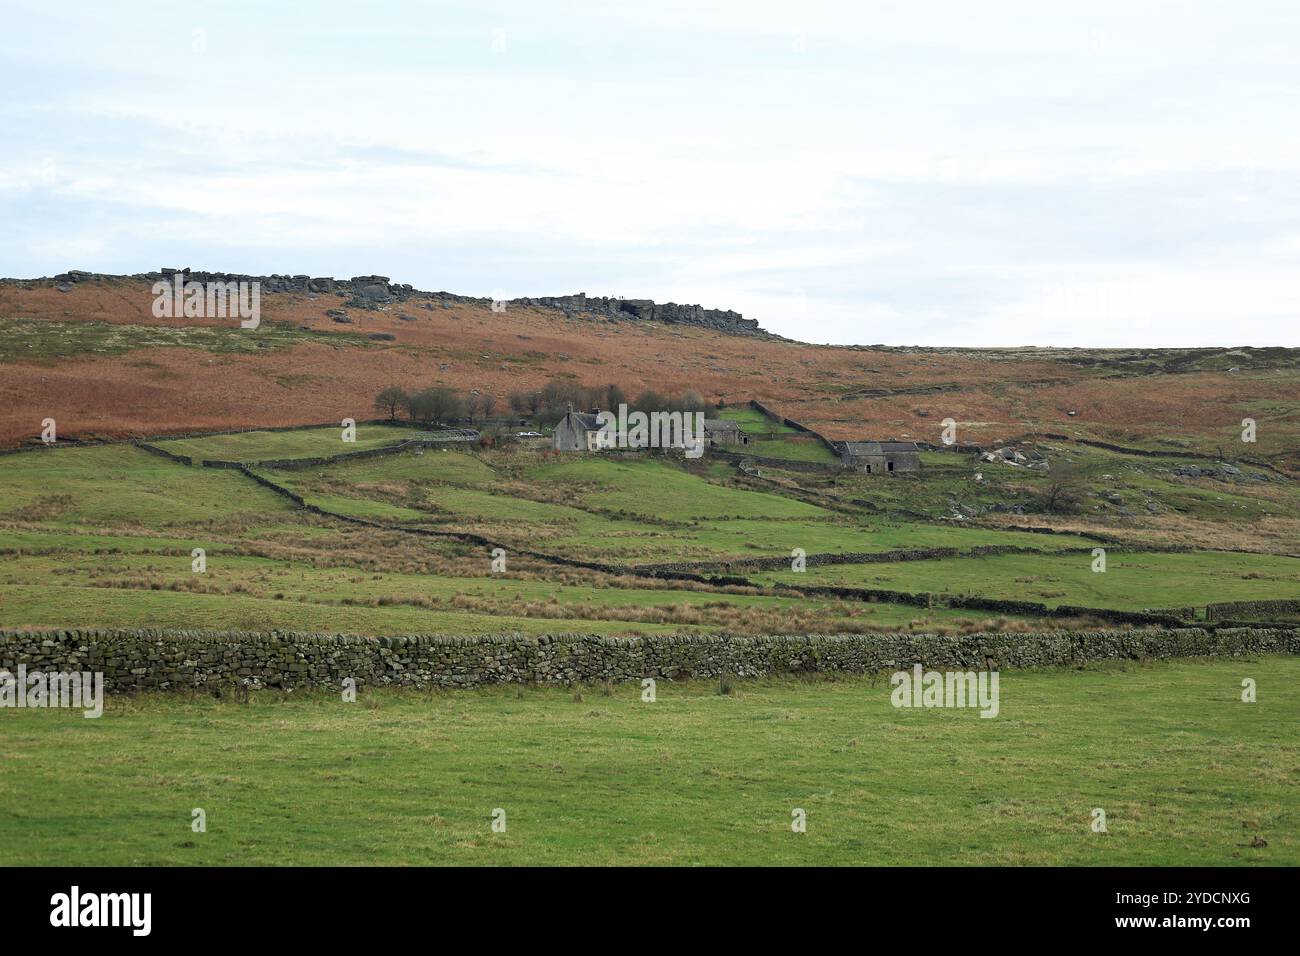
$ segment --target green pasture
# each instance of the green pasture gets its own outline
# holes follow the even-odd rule
[[[308,428],[289,431],[255,431],[153,442],[156,446],[172,453],[192,458],[196,463],[203,460],[217,460],[251,462],[262,460],[325,457],[383,447],[426,436],[417,430],[400,426],[361,423],[355,426],[354,442],[343,441],[343,427]]]
[[[659,682],[655,703],[642,702],[640,684],[573,688],[496,686],[447,692],[381,689],[350,704],[331,691],[254,691],[248,703],[184,693],[108,696],[104,717],[90,721],[74,710],[0,711],[0,835],[9,865],[759,865],[1300,865],[1300,695],[1300,659],[1260,657],[1000,673],[999,716],[982,720],[975,709],[897,709],[887,678],[741,680],[723,695],[717,682]],[[1257,703],[1239,699],[1246,676],[1258,682]],[[1092,831],[1094,807],[1105,811],[1107,833]],[[191,831],[194,807],[206,814],[206,833]],[[791,830],[796,809],[806,815],[806,833]],[[504,811],[505,832],[491,828],[496,810]]]
[[[907,563],[810,566],[804,574],[785,571],[750,576],[757,580],[929,592],[939,595],[969,595],[1044,603],[1050,607],[1062,604],[1133,610],[1149,608],[1204,607],[1208,602],[1300,598],[1300,559],[1268,555],[1225,552],[1170,553],[1156,552],[1127,553],[1111,550],[1106,556],[1106,571],[1094,572],[1091,553],[1060,555],[1009,555],[959,558]]]

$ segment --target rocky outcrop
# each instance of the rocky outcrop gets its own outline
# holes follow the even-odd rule
[[[696,326],[734,334],[763,335],[756,320],[746,320],[740,313],[730,310],[707,309],[699,305],[660,304],[648,299],[630,299],[611,297],[588,297],[584,292],[568,296],[524,298],[510,301],[520,304],[558,309],[569,315],[597,315],[612,319],[633,321],[637,320]]]
[[[112,275],[73,270],[50,277],[31,279],[0,279],[0,283],[23,287],[52,286],[62,291],[71,291],[77,284],[129,279],[149,282],[170,281],[179,273],[186,282],[259,282],[261,294],[287,293],[314,296],[332,295],[345,300],[348,308],[375,310],[383,306],[413,300],[441,300],[445,306],[452,302],[490,306],[493,299],[419,290],[409,284],[392,282],[389,277],[376,275],[356,276],[349,279],[276,274],[261,276],[164,267],[156,272],[127,275]],[[563,296],[527,297],[508,300],[504,304],[552,309],[577,317],[599,317],[621,321],[646,321],[705,328],[730,334],[772,337],[760,328],[758,322],[732,310],[707,309],[702,306],[655,302],[649,299],[630,299],[614,297],[588,297],[585,293]],[[335,321],[346,322],[346,316]]]

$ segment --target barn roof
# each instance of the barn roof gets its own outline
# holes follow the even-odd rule
[[[705,431],[710,432],[733,431],[739,432],[740,428],[738,423],[730,420],[710,419],[705,418],[703,422]]]
[[[865,442],[844,442],[845,455],[854,456],[879,455],[879,454],[905,452],[918,452],[916,442],[892,441],[869,441]]]

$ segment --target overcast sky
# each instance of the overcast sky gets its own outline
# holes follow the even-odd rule
[[[737,309],[776,332],[812,342],[947,345],[1300,345],[1300,3],[1288,2],[995,2],[721,3],[688,2],[122,3],[4,0],[0,51],[0,275],[36,276],[69,269],[136,273],[166,265],[251,273],[383,274],[425,289],[480,295],[609,294]]]

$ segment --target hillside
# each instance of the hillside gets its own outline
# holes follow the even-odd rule
[[[942,419],[953,418],[959,444],[998,445],[1029,434],[1053,434],[1146,449],[1254,459],[1300,473],[1300,350],[1243,348],[1181,350],[961,349],[820,346],[772,337],[732,311],[572,296],[511,301],[499,312],[486,300],[415,290],[374,275],[351,282],[270,276],[263,285],[260,327],[244,331],[232,320],[154,318],[151,274],[116,277],[71,272],[52,279],[0,280],[1,445],[14,446],[34,439],[45,416],[58,420],[61,438],[117,437],[371,417],[374,393],[389,384],[477,389],[498,395],[565,377],[586,385],[617,383],[627,391],[694,389],[708,400],[735,403],[755,398],[835,439],[908,439],[938,444]],[[1257,420],[1257,443],[1241,443],[1242,418]]]

